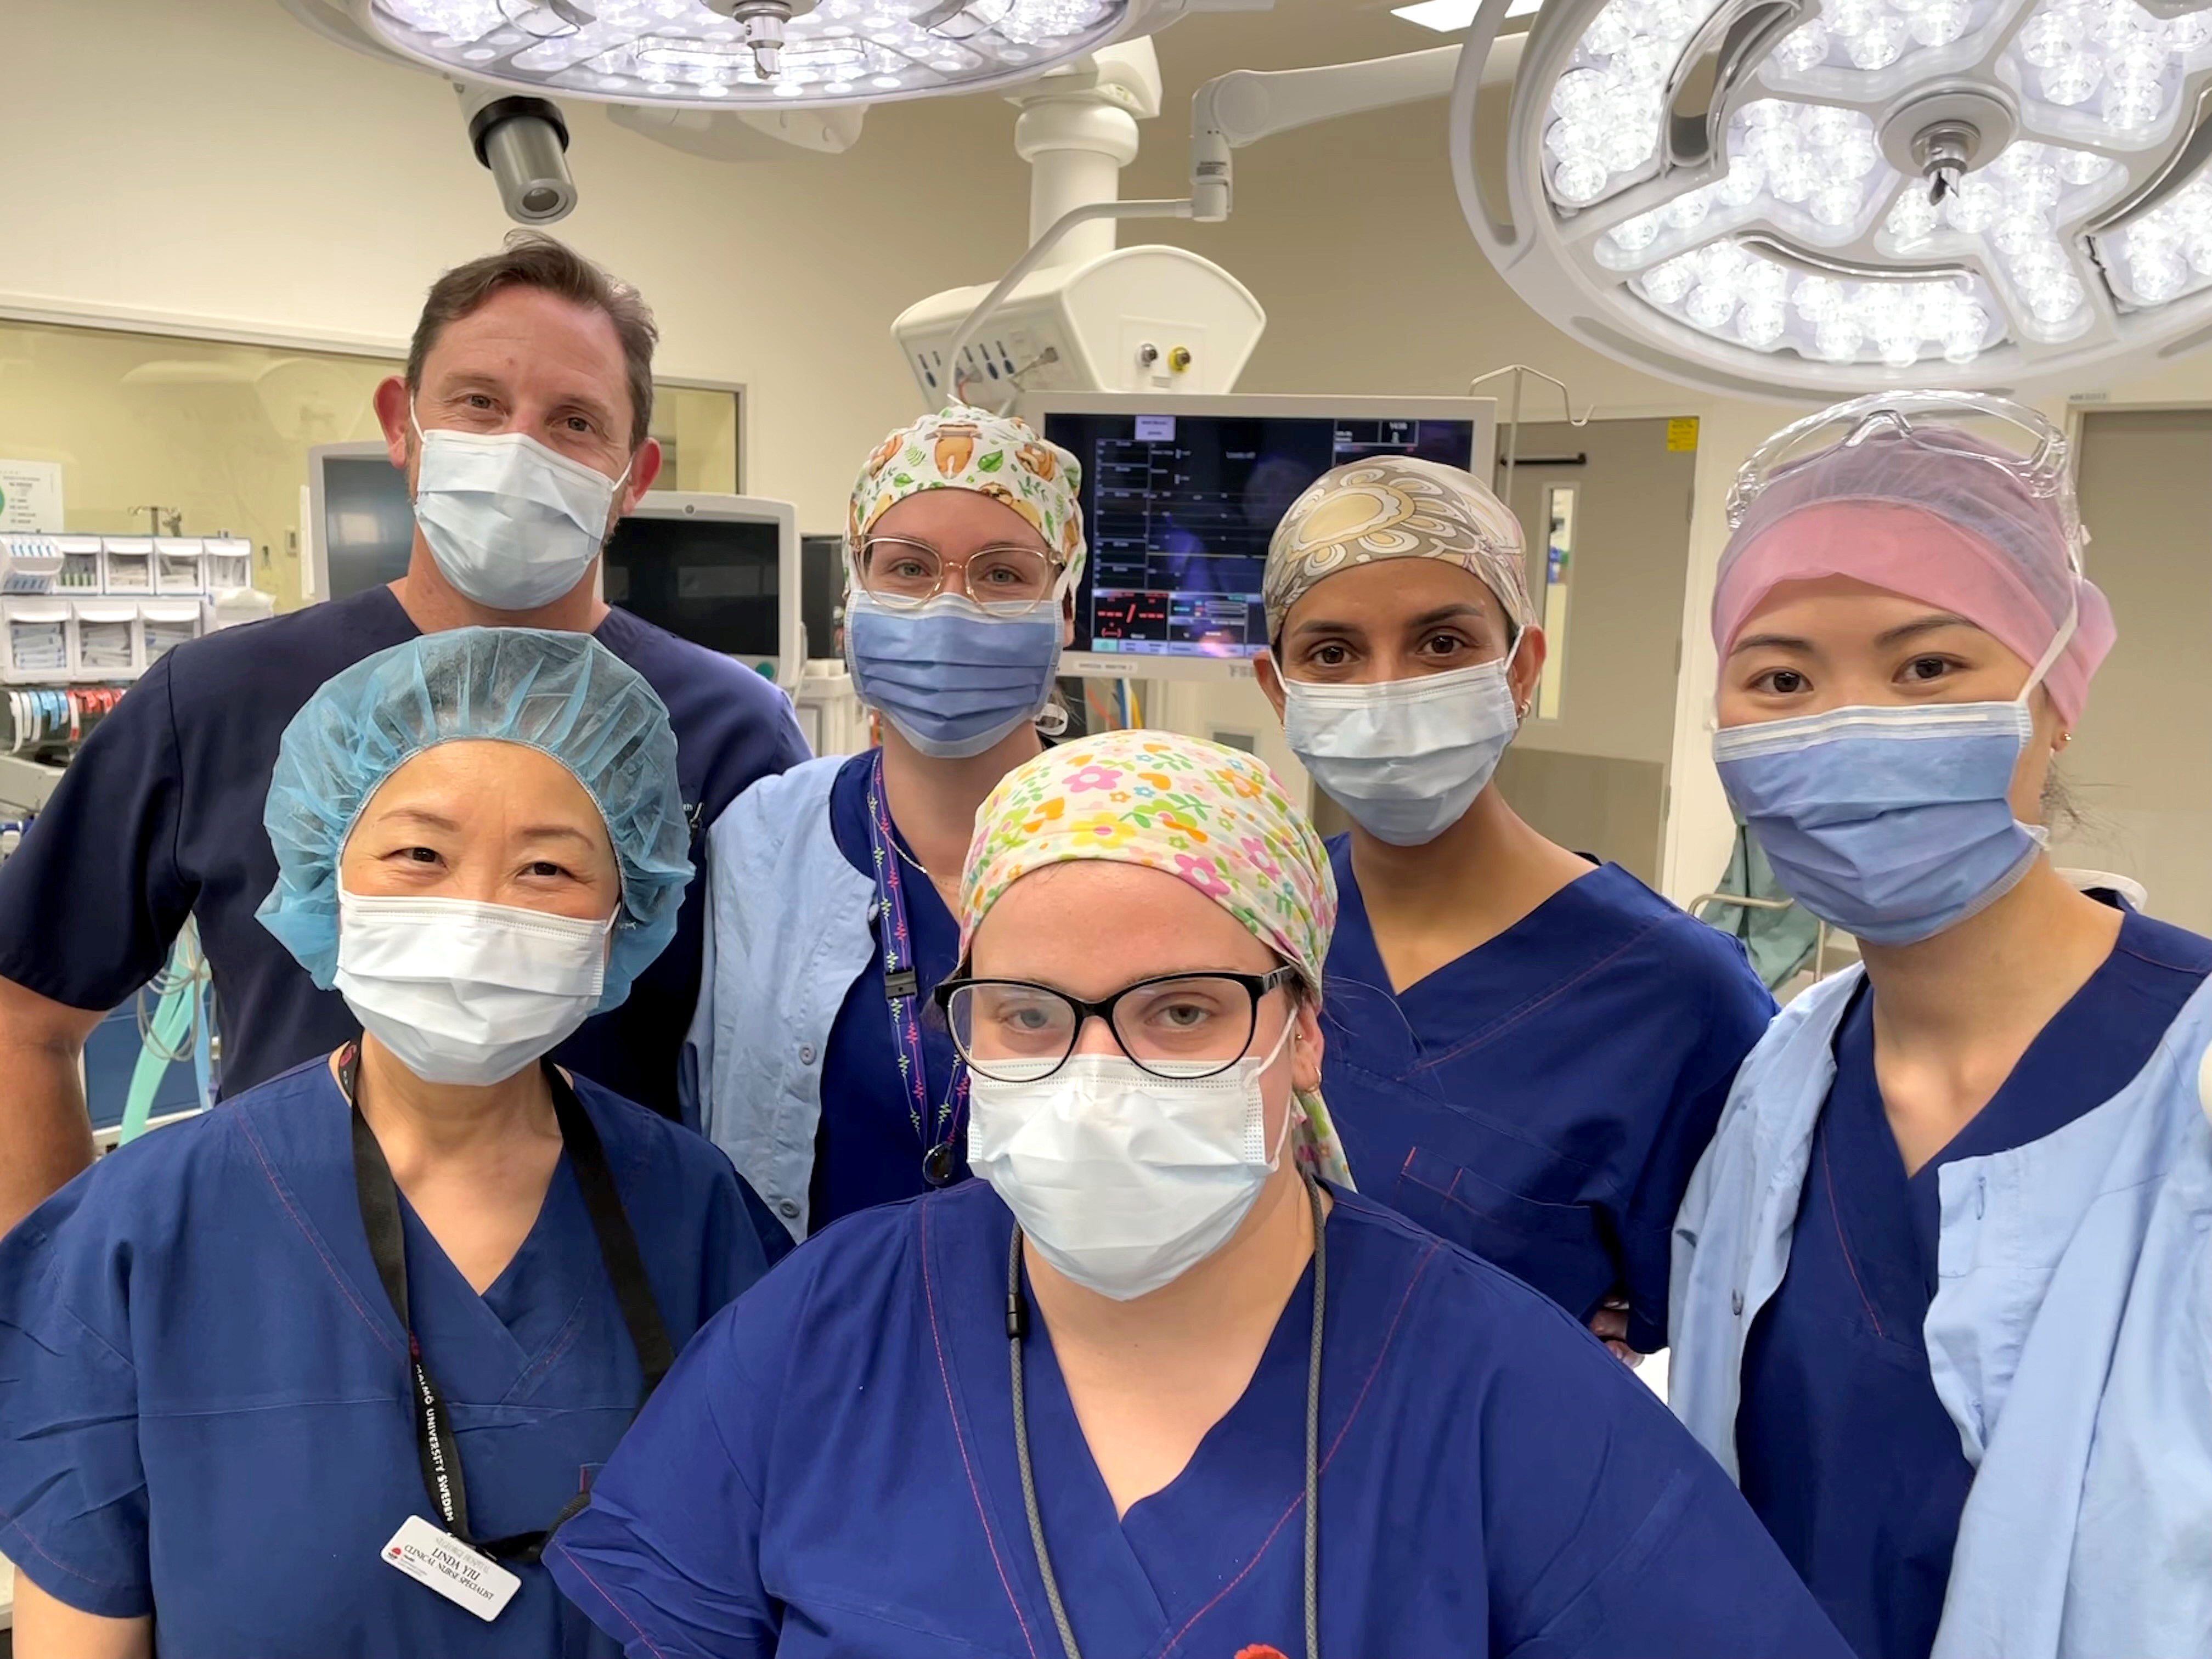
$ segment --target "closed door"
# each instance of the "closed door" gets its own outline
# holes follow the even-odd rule
[[[2152,915],[2200,933],[2212,930],[2212,663],[2207,619],[2212,619],[2212,409],[2091,413],[2083,420],[2079,476],[2081,517],[2093,535],[2086,553],[2087,573],[2109,599],[2118,626],[2118,641],[2095,681],[2086,710],[2057,769],[2062,787],[2052,823],[2054,854],[2061,864],[2117,872],[2144,884]]]
[[[1524,424],[1510,490],[1529,550],[1529,590],[1553,657],[1531,714],[1498,769],[1499,789],[1520,815],[1553,842],[1618,863],[1655,887],[1659,880],[1695,463],[1695,422],[1659,418]],[[1496,487],[1505,489],[1503,433]]]

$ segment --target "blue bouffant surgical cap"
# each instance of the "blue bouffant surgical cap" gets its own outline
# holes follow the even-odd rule
[[[338,865],[343,849],[362,810],[381,784],[410,758],[446,742],[476,739],[514,742],[541,751],[568,769],[602,812],[620,871],[622,889],[599,1011],[620,1005],[635,979],[674,937],[683,891],[692,875],[687,822],[678,787],[676,741],[665,706],[638,673],[586,635],[514,628],[472,628],[430,634],[361,660],[325,684],[291,720],[283,735],[264,817],[280,875],[257,915],[324,989],[332,987],[338,956]]]

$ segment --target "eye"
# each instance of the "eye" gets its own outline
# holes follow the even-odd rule
[[[579,415],[566,416],[564,423],[571,433],[588,436],[596,431],[595,424],[587,417]]]
[[[1467,648],[1468,642],[1455,634],[1443,632],[1430,636],[1420,647],[1422,653],[1434,656],[1448,656]]]
[[[1924,656],[1913,659],[1902,670],[1902,678],[1914,683],[1931,682],[1945,677],[1954,665],[1949,659],[1938,656]]]
[[[465,394],[465,407],[474,410],[489,410],[495,405],[489,394],[479,392]]]
[[[572,872],[565,867],[549,860],[538,860],[526,864],[522,873],[533,878],[573,878]]]
[[[1809,689],[1809,683],[1802,673],[1794,669],[1783,668],[1768,671],[1756,677],[1752,683],[1752,689],[1782,696],[1796,696]]]
[[[391,856],[415,864],[431,865],[441,861],[440,854],[434,849],[425,847],[416,846],[397,848]]]
[[[1352,659],[1350,649],[1342,641],[1326,641],[1313,648],[1307,658],[1309,661],[1319,666],[1335,667],[1348,665]]]

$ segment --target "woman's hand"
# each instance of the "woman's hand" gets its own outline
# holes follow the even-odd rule
[[[113,1619],[83,1613],[55,1599],[20,1572],[15,1575],[13,1614],[14,1653],[21,1659],[152,1659],[152,1617]]]
[[[1620,1360],[1632,1370],[1639,1366],[1644,1356],[1630,1346],[1626,1341],[1628,1304],[1625,1297],[1615,1296],[1606,1299],[1589,1322],[1589,1328]]]

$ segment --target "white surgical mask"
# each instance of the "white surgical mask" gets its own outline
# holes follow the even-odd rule
[[[971,1072],[968,1160],[1011,1210],[1029,1243],[1063,1276],[1111,1299],[1127,1301],[1169,1284],[1224,1245],[1240,1226],[1278,1163],[1283,1136],[1270,1149],[1266,1141],[1261,1076],[1282,1052],[1296,1026],[1293,1019],[1266,1059],[1247,1057],[1213,1077],[1172,1079],[1154,1076],[1121,1054],[1076,1054],[1049,1075],[1032,1081],[1006,1082]]]
[[[611,919],[594,921],[475,901],[426,897],[363,896],[339,892],[338,960],[334,983],[364,1028],[419,1079],[439,1084],[487,1085],[509,1078],[557,1046],[595,1011],[601,999]]]
[[[521,433],[476,434],[435,428],[426,432],[416,423],[420,451],[415,501],[416,519],[441,574],[458,591],[479,605],[501,611],[529,611],[551,603],[576,587],[605,544],[615,494],[627,481],[629,470],[614,480]]]
[[[1317,784],[1367,831],[1388,844],[1413,847],[1431,841],[1460,819],[1489,781],[1519,725],[1508,673],[1518,649],[1519,638],[1505,659],[1448,672],[1374,684],[1304,683],[1284,677],[1286,742]]]

